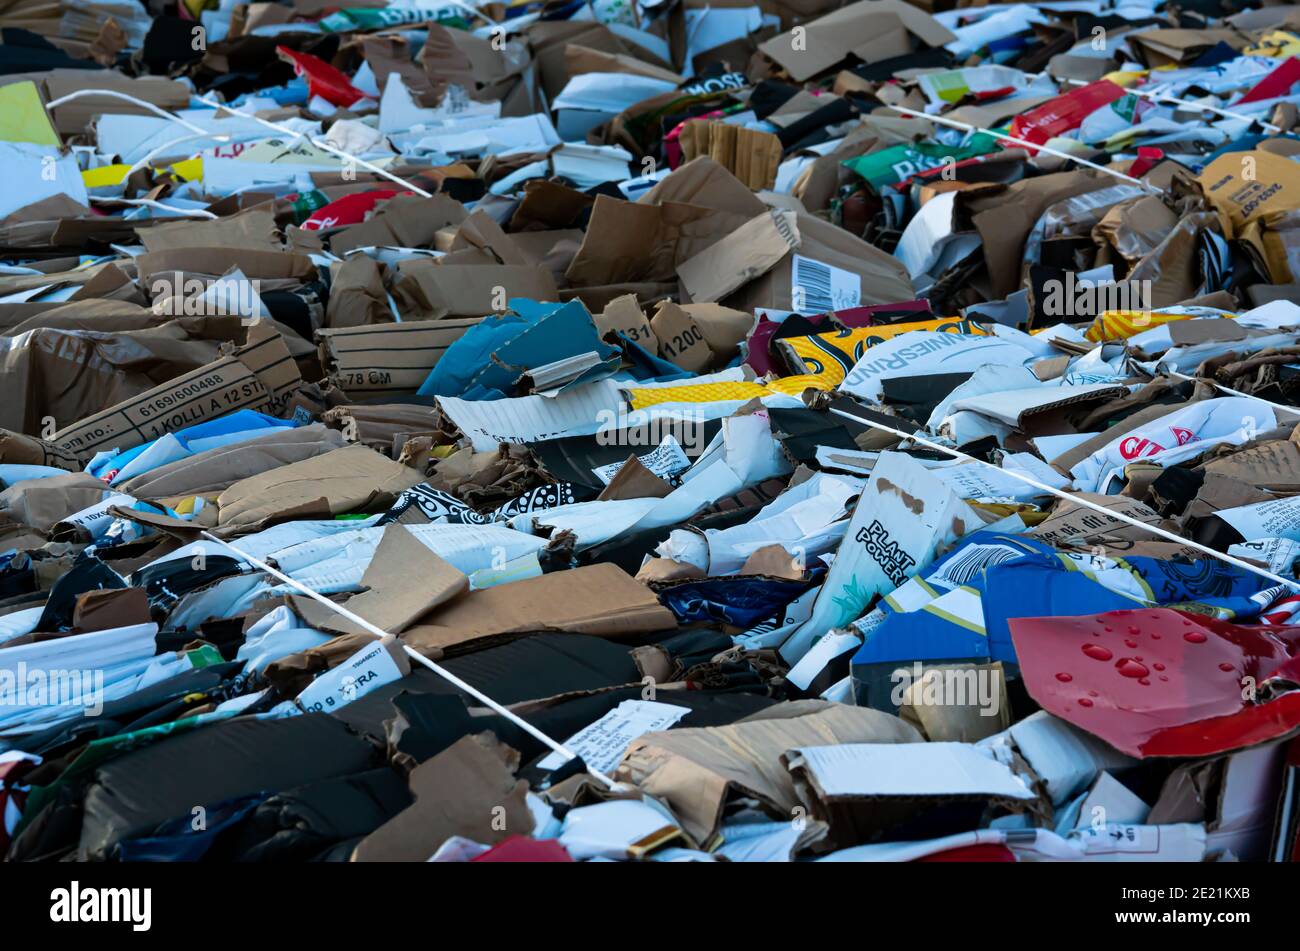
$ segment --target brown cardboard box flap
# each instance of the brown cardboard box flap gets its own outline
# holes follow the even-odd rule
[[[190,246],[163,250],[140,255],[135,259],[142,283],[149,289],[159,276],[169,276],[174,273],[221,276],[236,268],[248,279],[310,281],[317,276],[316,268],[309,257],[302,254],[242,247]]]
[[[1057,545],[1069,542],[1089,542],[1100,536],[1120,538],[1149,539],[1150,533],[1072,501],[1059,501],[1047,518],[1027,533],[1034,537]],[[1159,525],[1161,520],[1159,515],[1142,502],[1122,496],[1110,496],[1079,492],[1076,496],[1148,524]]]
[[[558,292],[551,274],[532,266],[441,264],[423,258],[399,265],[399,278],[393,290],[404,320],[440,320],[447,317],[482,317],[495,311],[515,297],[545,301],[557,299]]]
[[[921,733],[895,716],[869,708],[813,701],[777,704],[757,716],[721,727],[687,728],[643,735],[631,743],[615,773],[616,780],[631,782],[668,805],[688,833],[699,842],[708,842],[717,831],[729,795],[752,796],[777,815],[789,817],[800,803],[788,770],[781,761],[782,754],[797,747],[846,743],[895,743],[920,742]]]
[[[660,302],[650,322],[651,331],[660,342],[660,352],[665,358],[685,370],[692,372],[699,372],[707,368],[713,357],[702,331],[691,316],[680,306],[668,300]]]
[[[250,208],[227,217],[208,220],[169,221],[148,227],[141,227],[138,231],[141,242],[149,253],[155,253],[188,248],[233,248],[256,249],[277,252],[281,251],[281,242],[277,234],[274,215],[270,203]]]
[[[330,515],[337,515],[355,511],[377,498],[396,495],[422,480],[421,474],[364,446],[353,445],[299,462],[277,468],[237,482],[218,497],[219,525],[224,529],[250,529],[304,505],[323,499]]]
[[[303,381],[285,342],[269,321],[259,320],[249,324],[245,344],[227,356],[84,419],[53,434],[49,442],[65,451],[87,459],[96,452],[113,448],[126,449],[158,438],[165,434],[245,407],[277,415]]]
[[[596,325],[602,336],[613,331],[621,332],[653,354],[659,353],[659,344],[641,307],[635,294],[627,294],[617,297],[608,303],[602,311],[593,318]]]
[[[684,82],[684,76],[632,56],[599,50],[577,43],[568,43],[564,49],[564,65],[570,77],[592,72],[621,73],[663,80],[677,84]]]
[[[480,843],[493,844],[511,835],[529,835],[535,822],[526,801],[528,783],[513,776],[519,765],[519,754],[488,732],[465,736],[412,771],[408,780],[415,802],[359,842],[351,859],[358,862],[426,862],[449,837],[461,836]]]
[[[475,591],[462,598],[434,610],[426,619],[408,629],[401,638],[415,648],[444,648],[495,635],[549,630],[579,633],[615,638],[675,629],[675,617],[648,588],[611,563],[599,563]]]
[[[575,287],[640,282],[661,282],[674,280],[677,265],[720,239],[745,221],[740,216],[706,207],[670,202],[655,205],[642,202],[632,203],[601,195],[596,200],[582,245],[566,272],[567,281]]]
[[[468,577],[436,554],[414,536],[404,525],[392,524],[387,527],[361,581],[367,590],[348,599],[345,608],[388,633],[397,634],[405,630],[421,615],[469,591]],[[372,632],[312,599],[295,595],[292,599],[295,611],[312,627],[338,634],[363,634]]]
[[[956,36],[931,16],[902,0],[861,0],[819,18],[797,29],[806,31],[797,43],[795,33],[789,32],[774,37],[759,45],[760,51],[783,67],[795,81],[801,82],[832,67],[851,53],[868,62],[906,55],[924,47],[940,47],[955,40]]]
[[[483,318],[461,318],[440,320],[408,321],[378,325],[317,330],[316,335],[322,366],[336,385],[354,399],[414,393],[451,345]]]
[[[639,201],[646,204],[658,204],[669,202],[688,204],[750,217],[761,214],[765,209],[761,200],[726,168],[710,157],[701,156],[683,164],[645,193]]]
[[[733,309],[714,303],[688,303],[681,305],[683,310],[692,317],[714,354],[715,361],[726,363],[736,354],[739,344],[746,339],[755,326],[756,318],[752,313]]]
[[[718,301],[750,281],[766,273],[791,251],[800,248],[800,239],[796,214],[788,211],[770,211],[752,219],[733,232],[700,253],[677,266],[677,273],[693,302],[709,303]]]
[[[681,130],[679,140],[684,156],[688,161],[700,156],[708,156],[736,176],[737,180],[753,191],[772,188],[775,183],[777,171],[782,159],[783,146],[777,135],[759,130],[746,129],[725,122],[701,119],[688,121]]]
[[[812,312],[808,288],[797,280],[796,266],[811,268],[818,265],[835,269],[852,277],[861,305],[893,303],[914,299],[915,293],[906,268],[897,258],[842,229],[813,215],[795,214],[800,240],[799,250],[789,254],[767,273],[743,286],[723,300],[727,306],[750,312],[761,307]],[[802,307],[796,299],[796,286],[804,289]],[[810,264],[799,265],[798,258]]]

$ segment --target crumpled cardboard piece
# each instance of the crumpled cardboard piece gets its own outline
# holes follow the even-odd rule
[[[800,245],[796,213],[775,210],[751,219],[735,231],[678,266],[677,273],[693,302],[709,303],[718,301],[748,282],[764,274]]]
[[[913,725],[931,742],[975,742],[1003,731],[1011,725],[1012,715],[1003,666],[1000,661],[989,664],[941,664],[926,667],[920,678],[912,682],[904,692],[898,716]],[[983,677],[993,685],[992,709],[982,706],[978,690],[966,690],[963,704],[942,692],[944,684],[957,678],[963,683],[974,685]],[[941,702],[932,701],[927,692],[937,689]]]
[[[328,517],[361,509],[378,499],[392,497],[423,480],[420,473],[362,446],[353,445],[235,482],[218,497],[219,525],[225,532],[255,530],[265,524],[293,513],[315,512],[317,517]]]
[[[790,818],[802,803],[780,756],[796,747],[859,742],[897,743],[918,742],[921,734],[898,718],[872,709],[814,701],[799,701],[777,705],[762,713],[723,727],[687,728],[644,735],[631,743],[615,773],[615,780],[630,782],[666,804],[680,820],[685,831],[702,844],[716,836],[726,801],[733,796],[753,797],[776,818]]]
[[[981,239],[989,276],[991,295],[996,298],[1008,296],[1020,287],[1026,238],[1041,215],[1052,205],[1065,199],[1112,185],[1111,177],[1079,171],[1055,173],[1019,181],[998,194],[974,193],[966,198],[966,205]]]
[[[684,77],[674,72],[633,56],[596,49],[571,41],[563,47],[564,66],[569,77],[593,72],[621,73],[658,79],[679,84],[684,81]]]
[[[333,268],[329,299],[326,307],[324,327],[332,329],[391,323],[396,319],[389,306],[381,265],[365,255],[354,255]]]
[[[1212,474],[1255,487],[1265,492],[1280,494],[1300,494],[1300,445],[1291,440],[1270,440],[1243,447],[1239,451],[1208,459],[1200,466],[1208,475]]]
[[[621,333],[653,354],[659,353],[659,343],[634,293],[617,297],[606,305],[603,310],[592,316],[602,337],[611,332]]]
[[[707,208],[671,202],[656,205],[625,202],[601,194],[596,200],[582,245],[566,272],[566,279],[573,285],[586,286],[642,281],[668,281],[674,279],[676,266],[721,238],[741,222],[735,215]]]
[[[1290,265],[1278,227],[1290,222],[1286,213],[1300,209],[1300,179],[1295,162],[1266,150],[1256,149],[1249,152],[1236,152],[1223,155],[1207,165],[1196,180],[1207,204],[1217,213],[1225,238],[1240,238],[1249,245],[1275,281],[1280,284],[1292,279]]]
[[[497,635],[546,630],[566,631],[615,639],[676,628],[673,612],[660,605],[654,594],[615,565],[599,563],[483,589],[435,610],[401,635],[404,642],[418,649],[446,648]]]
[[[399,634],[431,610],[466,593],[469,589],[468,577],[433,552],[401,525],[388,525],[362,578],[362,584],[366,590],[349,598],[345,605],[348,610],[388,633]],[[325,607],[315,600],[300,596],[292,596],[293,608],[311,627],[338,634],[358,634],[374,636],[367,629]]]
[[[0,429],[0,463],[31,465],[43,465],[71,470],[80,470],[80,463],[76,455],[35,437]]]
[[[506,307],[510,299],[521,297],[537,300],[556,300],[558,293],[550,274],[528,265],[497,265],[489,255],[486,262],[477,264],[444,264],[425,259],[403,260],[398,269],[399,276],[393,287],[393,294],[403,321],[442,320],[446,318],[479,318]]]
[[[649,470],[633,453],[613,477],[597,498],[601,501],[614,499],[653,498],[664,498],[673,491],[673,486]],[[637,580],[646,580],[638,573]]]
[[[257,320],[248,325],[245,344],[211,363],[177,377],[138,396],[84,418],[53,433],[49,441],[62,450],[84,459],[106,448],[126,449],[154,439],[172,431],[243,408],[273,413],[283,406],[303,381],[282,337],[267,320]]]
[[[684,158],[689,161],[699,156],[708,156],[733,173],[742,184],[755,191],[770,188],[775,184],[777,171],[781,161],[783,148],[780,139],[774,134],[740,127],[719,121],[695,120],[686,123],[679,136]]]
[[[321,415],[322,423],[338,431],[344,437],[395,457],[394,448],[400,449],[403,442],[413,434],[431,433],[438,429],[433,409],[418,404],[396,403],[366,403],[362,404],[341,403],[326,410]]]
[[[337,231],[329,236],[332,253],[341,256],[352,250],[372,246],[416,247],[429,246],[438,230],[449,225],[458,225],[469,216],[462,204],[446,194],[438,193],[429,198],[412,195],[397,195],[378,207],[372,217],[365,221]]]
[[[1177,223],[1178,218],[1157,196],[1148,196],[1113,206],[1092,229],[1093,240],[1100,246],[1108,245],[1122,258],[1131,263],[1136,262],[1156,248]]]
[[[147,594],[143,588],[130,587],[115,589],[100,589],[87,592],[78,597],[73,612],[73,627],[81,632],[90,632],[150,623],[151,617]]]
[[[437,106],[440,96],[424,69],[412,60],[409,44],[405,35],[381,34],[365,34],[359,37],[363,57],[370,66],[378,88],[384,90],[389,75],[396,73],[400,77],[419,105],[427,107]]]
[[[850,54],[868,63],[904,55],[926,47],[942,46],[956,39],[955,35],[921,10],[900,0],[873,0],[873,2],[852,4],[814,20],[802,28],[806,31],[800,42],[795,42],[793,33],[784,33],[762,43],[759,50],[787,71],[794,80],[803,81],[833,66]]]
[[[140,241],[149,253],[180,250],[187,248],[240,248],[281,251],[281,241],[276,231],[275,218],[269,204],[253,207],[229,216],[212,220],[165,222],[139,230]]]
[[[200,275],[216,277],[229,273],[232,267],[237,268],[246,278],[266,281],[279,280],[302,282],[313,280],[317,277],[316,267],[307,255],[238,246],[228,247],[190,246],[145,253],[135,258],[141,281],[151,291],[159,278],[174,280],[173,275],[189,276]]]
[[[1128,276],[1129,281],[1152,281],[1151,306],[1156,308],[1171,306],[1189,299],[1196,291],[1198,284],[1197,233],[1202,229],[1214,227],[1214,217],[1209,213],[1195,213],[1184,216],[1159,244],[1133,267]]]
[[[429,23],[427,38],[419,54],[419,61],[437,90],[459,85],[473,99],[480,101],[500,100],[502,116],[520,116],[532,113],[538,104],[535,100],[535,92],[526,75],[532,63],[527,44],[516,39],[506,39],[500,47],[496,38],[483,38],[461,29],[449,29],[435,23]]]
[[[91,72],[73,69],[55,69],[44,76],[42,82],[47,102],[57,100],[71,93],[91,88],[123,93],[172,112],[188,108],[191,92],[190,87],[181,82],[154,76],[131,78],[108,70]],[[145,108],[115,96],[86,96],[68,102],[51,110],[55,126],[61,135],[83,134],[95,117],[105,114],[155,115]]]
[[[350,397],[360,399],[412,393],[418,389],[449,347],[483,318],[466,318],[390,323],[321,329],[314,334],[320,353],[320,362],[332,381]]]
[[[915,292],[905,266],[895,257],[840,228],[814,216],[795,213],[795,225],[800,238],[799,249],[786,255],[778,264],[723,299],[722,303],[734,309],[750,311],[763,307],[812,313],[860,305],[894,303],[915,299]]]
[[[22,480],[0,491],[0,509],[12,519],[32,528],[45,532],[68,516],[104,500],[106,485],[89,473],[77,472],[40,479]]]
[[[820,746],[789,751],[783,757],[801,799],[808,804],[812,815],[829,826],[828,842],[819,844],[820,849],[843,847],[876,840],[910,821],[920,821],[931,810],[964,805],[978,813],[990,807],[1020,811],[1041,804],[1025,779],[989,751],[967,743],[933,741],[908,747],[864,745]]]
[[[214,496],[241,479],[341,448],[345,443],[343,435],[320,424],[311,424],[291,429],[276,429],[266,435],[228,446],[217,447],[159,466],[118,483],[114,489],[143,500],[159,500],[193,495]]]
[[[729,170],[710,157],[701,156],[684,163],[646,192],[639,201],[646,204],[680,203],[727,212],[749,218],[766,211],[762,201]]]
[[[533,830],[534,820],[526,801],[528,783],[513,776],[519,765],[519,754],[487,732],[462,737],[450,747],[416,767],[407,778],[416,802],[362,840],[353,852],[352,862],[424,862],[451,836],[462,836],[479,843],[494,844],[511,835],[527,835]]]
[[[666,299],[659,304],[649,326],[656,339],[660,342],[660,352],[667,359],[687,371],[700,372],[708,366],[712,359],[712,352],[706,342],[702,331],[687,311]]]
[[[1126,41],[1145,66],[1152,68],[1190,64],[1218,43],[1223,43],[1235,49],[1245,48],[1246,41],[1239,32],[1229,29],[1169,29],[1161,28],[1128,34]]]
[[[1057,544],[1074,542],[1091,543],[1101,538],[1148,539],[1149,533],[1089,508],[1072,502],[1058,501],[1048,518],[1027,533],[1034,537]],[[1120,496],[1106,496],[1093,493],[1074,493],[1080,497],[1146,523],[1158,525],[1161,517],[1140,501]]]

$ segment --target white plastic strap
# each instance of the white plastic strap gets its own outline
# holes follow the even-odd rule
[[[1122,87],[1127,92],[1153,101],[1175,104],[1194,110],[1207,111],[1225,118],[1230,118],[1250,122],[1256,122],[1269,131],[1282,134],[1283,129],[1260,118],[1198,102],[1179,98],[1170,95],[1143,90],[1139,88]],[[1063,81],[1076,86],[1089,85],[1089,81],[1070,79]]]
[[[1221,391],[1237,396],[1255,400],[1265,404],[1276,410],[1300,417],[1300,409],[1273,402],[1226,386],[1211,379],[1189,376],[1165,367],[1161,370],[1166,374],[1188,381],[1206,383]]]
[[[255,121],[270,129],[293,138],[305,139],[317,147],[338,157],[351,162],[403,186],[425,198],[433,197],[433,193],[427,191],[373,163],[340,149],[325,141],[294,130],[275,122],[220,103],[208,98],[199,96],[198,101],[217,109]]]
[[[1081,497],[1072,495],[1038,481],[1016,470],[1003,468],[917,435],[907,433],[901,430],[836,409],[832,405],[831,412],[883,432],[887,432],[925,447],[970,462],[974,462],[1019,480],[1045,493],[1098,512],[1110,518],[1146,531],[1166,540],[1189,547],[1262,577],[1274,583],[1300,591],[1300,582],[1282,577],[1242,559],[1215,550],[1153,525],[1144,522]]]
[[[1126,174],[1075,155],[1039,144],[1030,142],[990,129],[980,127],[941,116],[932,115],[895,105],[889,105],[885,108],[899,113],[965,131],[984,133],[999,139],[1033,151],[1043,152],[1093,169],[1142,188],[1153,194],[1161,194],[1160,190],[1149,183]]]
[[[456,687],[472,696],[568,760],[576,758],[577,754],[561,743],[535,727],[481,691],[380,628],[341,605],[334,602],[269,565],[206,531],[201,531],[202,537],[224,548],[245,562],[263,571],[307,597],[311,598],[380,638],[386,638],[401,644],[403,649],[412,659],[431,670]],[[588,765],[587,772],[608,788],[616,788],[619,784]]]
[[[185,127],[193,132],[205,135],[211,135],[206,130],[152,103],[119,91],[96,88],[75,91],[45,104],[48,111],[71,101],[88,96],[101,96],[119,99],[139,106],[163,118],[169,119]]]
[[[202,96],[195,96],[199,101],[213,108],[254,121],[274,131],[294,139],[305,139],[317,147],[336,156],[373,172],[406,188],[423,197],[434,197],[432,193],[368,161],[336,147],[325,141],[291,129],[280,124]],[[195,134],[194,138],[210,138],[220,141],[228,140],[229,136],[207,130],[145,100],[113,90],[92,88],[76,91],[47,103],[47,109],[52,109],[76,99],[88,96],[105,96],[130,102],[163,118],[169,119],[185,127]]]
[[[91,195],[89,198],[91,202],[107,204],[124,204],[138,206],[155,207],[173,214],[181,216],[209,219],[217,219],[219,216],[212,212],[205,209],[187,209],[171,206],[153,199],[129,199],[117,197]]]

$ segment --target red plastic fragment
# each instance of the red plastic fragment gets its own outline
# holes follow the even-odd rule
[[[1078,127],[1086,117],[1095,111],[1123,97],[1127,92],[1115,83],[1103,79],[1074,89],[1016,117],[1013,121],[1010,135],[1035,144],[1042,144],[1053,138]]]
[[[1286,692],[1268,701],[1265,682],[1276,677],[1275,687],[1300,680],[1300,626],[1244,626],[1159,607],[1078,617],[1012,619],[1010,628],[1027,690],[1044,709],[1099,737],[1130,756],[1196,757],[1214,755],[1277,739],[1300,730],[1300,691]]]
[[[368,96],[353,85],[347,75],[318,57],[282,46],[277,46],[276,51],[280,58],[293,65],[297,76],[307,76],[310,97],[319,96],[338,107],[350,107]]]
[[[307,230],[319,230],[361,223],[378,202],[391,198],[398,194],[397,190],[380,189],[345,195],[316,210],[303,222],[302,229]]]
[[[514,863],[531,862],[573,862],[572,858],[558,841],[551,839],[535,839],[530,837],[515,835],[502,841],[481,855],[471,860],[473,862],[509,862]]]
[[[982,843],[950,849],[924,856],[914,861],[920,863],[959,862],[1016,862],[1015,854],[1006,845],[995,843]]]

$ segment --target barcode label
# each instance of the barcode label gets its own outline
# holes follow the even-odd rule
[[[793,258],[793,306],[796,311],[807,314],[814,314],[857,306],[861,300],[861,278],[857,274],[796,254]]]
[[[930,576],[925,579],[932,584],[937,583],[947,587],[957,587],[968,583],[987,568],[1022,557],[1024,553],[1010,546],[998,545],[972,545],[942,565]]]

